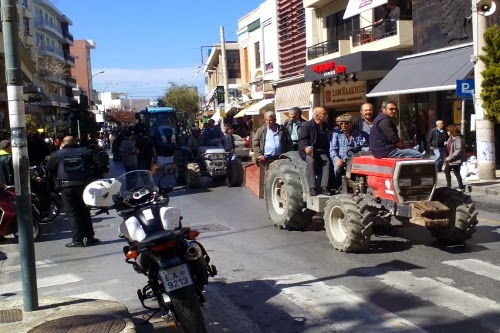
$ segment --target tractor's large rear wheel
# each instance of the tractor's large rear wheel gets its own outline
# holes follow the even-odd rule
[[[451,219],[451,224],[449,228],[430,228],[431,233],[437,240],[446,244],[456,244],[461,243],[471,238],[473,233],[476,231],[475,227],[478,222],[477,217],[478,213],[470,196],[450,188],[444,187],[436,189],[433,198],[434,201],[438,201],[450,208],[451,212],[450,221]]]
[[[373,234],[371,221],[373,216],[365,207],[362,203],[362,198],[345,195],[336,195],[328,200],[324,213],[324,219],[326,232],[329,239],[334,248],[340,251],[347,252],[357,252],[362,251],[368,248],[372,234]]]
[[[200,167],[198,163],[188,163],[186,169],[186,186],[190,188],[197,188],[201,187],[201,174]]]
[[[285,161],[281,161],[271,163],[265,177],[265,200],[269,216],[273,224],[278,227],[290,230],[299,230],[309,225],[315,212],[307,209],[303,197],[302,187],[299,174],[291,162]]]

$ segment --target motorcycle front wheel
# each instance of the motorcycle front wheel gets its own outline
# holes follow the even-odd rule
[[[169,294],[172,304],[175,317],[176,323],[182,329],[184,333],[208,333],[204,323],[204,320],[199,301],[195,293],[194,286],[188,287],[173,291]]]

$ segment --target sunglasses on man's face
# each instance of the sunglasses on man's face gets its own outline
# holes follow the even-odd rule
[[[351,123],[349,122],[341,122],[338,124],[343,125],[347,125]]]

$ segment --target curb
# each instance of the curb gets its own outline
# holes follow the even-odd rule
[[[47,322],[64,318],[83,315],[92,316],[102,316],[104,315],[125,321],[125,326],[119,333],[136,333],[136,329],[129,312],[126,306],[121,303],[114,301],[92,299],[62,298],[44,297],[39,299],[39,310],[27,312],[23,310],[23,300],[18,298],[0,302],[0,311],[19,309],[22,310],[22,321],[17,321],[6,323],[0,323],[0,332],[5,333],[27,333],[31,330]]]

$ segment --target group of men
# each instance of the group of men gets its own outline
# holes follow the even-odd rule
[[[350,156],[348,149],[358,147],[362,150],[370,150],[375,158],[396,157],[423,158],[422,154],[416,150],[406,147],[398,134],[397,127],[391,119],[395,117],[398,109],[396,101],[385,101],[382,105],[381,111],[374,119],[374,108],[372,104],[368,103],[363,104],[360,109],[361,116],[354,123],[351,115],[343,114],[336,118],[338,127],[332,130],[328,122],[328,111],[322,107],[317,107],[313,110],[312,119],[308,121],[302,120],[300,108],[292,108],[289,113],[289,119],[282,125],[276,124],[276,115],[273,110],[264,114],[265,124],[258,129],[252,139],[252,144],[254,153],[253,160],[260,165],[271,162],[278,158],[280,154],[293,150],[298,150],[300,156],[306,163],[305,175],[309,186],[309,195],[314,196],[320,194],[331,195],[330,176],[333,175],[333,188],[338,189],[341,185],[341,179]]]

